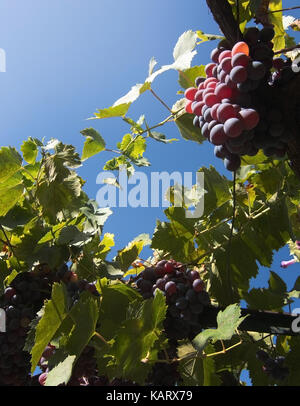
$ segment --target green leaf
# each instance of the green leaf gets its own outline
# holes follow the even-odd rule
[[[269,11],[272,13],[269,13],[269,19],[270,23],[274,25],[275,35],[273,39],[273,45],[274,43],[273,51],[275,52],[285,48],[285,31],[283,25],[282,14],[283,13],[277,10],[283,10],[282,0],[271,0],[269,3]]]
[[[200,76],[205,77],[206,77],[205,68],[204,64],[200,66],[194,66],[190,68],[183,71],[179,71],[179,83],[182,88],[186,89],[190,87],[194,87],[195,85],[195,79]]]
[[[116,101],[113,106],[124,105],[126,105],[125,104],[130,106],[137,98],[147,90],[151,90],[151,84],[146,81],[145,83],[141,84],[137,84],[131,88],[131,89],[127,94]]]
[[[219,311],[217,318],[217,329],[209,329],[205,330],[196,336],[193,340],[193,344],[196,349],[201,353],[211,339],[214,342],[218,340],[227,340],[231,339],[235,332],[238,327],[241,323],[247,316],[241,318],[241,310],[239,304],[233,304],[228,306],[224,311]]]
[[[179,370],[181,377],[183,381],[181,384],[183,386],[219,386],[221,382],[216,370],[216,365],[215,361],[213,357],[200,357],[197,351],[192,351],[193,347],[191,345],[190,354],[180,354],[179,357],[181,360],[179,363]],[[209,345],[206,348],[206,353],[215,352],[213,346]],[[180,346],[179,349],[180,352]]]
[[[131,314],[133,317],[123,322],[115,338],[111,353],[113,359],[112,364],[117,370],[121,372],[122,377],[133,380],[142,384],[147,377],[151,369],[151,364],[142,362],[146,357],[150,359],[155,345],[162,333],[163,329],[163,322],[165,318],[167,307],[165,302],[165,298],[159,290],[153,299],[146,300],[135,308]]]
[[[142,297],[136,290],[125,284],[121,283],[117,283],[115,284],[106,286],[102,286],[102,298],[100,311],[101,329],[101,334],[108,340],[112,339],[115,335],[121,324],[126,318],[128,307],[130,303],[137,300],[142,302]]]
[[[183,113],[185,114],[182,114],[176,118],[175,123],[177,126],[181,135],[184,139],[197,142],[200,144],[206,139],[202,136],[200,129],[195,127],[193,124],[193,115],[187,113]]]
[[[20,200],[22,196],[24,191],[24,187],[22,184],[22,179],[18,173],[9,178],[5,181],[0,184],[0,216],[5,216]]]
[[[89,292],[83,292],[77,304],[73,306],[69,314],[74,324],[75,324],[72,330],[65,343],[65,346],[69,354],[73,354],[79,357],[84,348],[87,346],[94,334],[99,314],[99,307],[96,298],[92,296]]]
[[[224,39],[224,36],[222,36],[214,34],[207,34],[200,30],[199,30],[197,31],[196,32],[199,39],[200,37],[201,42],[199,43],[202,43],[208,41],[216,40],[216,39],[220,40]],[[201,76],[203,76],[202,74]]]
[[[2,147],[0,150],[0,183],[4,182],[14,175],[17,172],[21,169],[22,162],[22,158],[15,148],[9,147]]]
[[[76,359],[76,355],[69,355],[61,362],[48,372],[46,382],[45,381],[45,386],[57,386],[61,384],[67,384],[70,379],[72,375],[72,370]]]
[[[171,64],[162,66],[161,68],[156,71],[151,73],[144,82],[152,83],[156,77],[165,72],[171,69],[174,69],[179,71],[183,71],[186,69],[190,68],[192,59],[196,55],[196,51],[194,49],[197,43],[197,36],[195,32],[190,30],[183,33],[179,38],[174,48],[173,52],[174,62]]]
[[[142,157],[144,152],[145,152],[146,146],[146,141],[144,137],[140,136],[134,137],[130,134],[125,134],[123,138],[121,143],[118,144],[118,148],[127,156],[128,156],[133,159],[136,159]]]
[[[21,152],[22,150],[24,160],[30,164],[35,164],[38,153],[38,149],[37,145],[31,137],[26,141],[24,141],[21,147]]]
[[[167,139],[165,135],[161,133],[154,131],[149,131],[148,134],[149,136],[159,142],[166,143],[164,144],[169,143],[174,141],[178,141],[179,140],[174,138],[170,139]]]
[[[97,113],[94,113],[95,117],[90,118],[92,119],[100,119],[114,117],[119,117],[124,116],[127,112],[131,104],[132,103],[123,103],[125,104],[121,104],[104,109],[99,109]]]
[[[113,212],[107,207],[103,208],[99,208],[99,207],[96,201],[91,198],[84,206],[80,208],[80,212],[86,216],[86,220],[84,224],[84,232],[94,234],[98,232],[101,233],[104,225],[108,218]]]
[[[116,256],[116,260],[120,265],[120,266],[123,271],[127,271],[129,267],[138,257],[140,253],[145,245],[149,244],[149,240],[148,235],[146,239],[143,234],[139,239],[136,239],[132,241],[123,249],[118,251],[118,255]]]
[[[99,245],[99,249],[96,255],[100,258],[103,259],[105,259],[107,255],[115,244],[114,239],[114,234],[109,233],[105,233],[103,236]]]
[[[52,293],[51,300],[47,301],[44,307],[44,313],[38,324],[36,328],[35,340],[35,344],[31,351],[32,358],[31,359],[31,366],[32,364],[31,372],[33,373],[41,357],[44,350],[62,323],[67,314],[66,289],[63,285],[56,283],[55,282],[52,288]]]
[[[83,149],[81,160],[83,161],[91,157],[104,150],[106,145],[104,140],[99,133],[99,132],[92,128],[87,128],[83,130],[82,129],[81,133],[86,139]]]

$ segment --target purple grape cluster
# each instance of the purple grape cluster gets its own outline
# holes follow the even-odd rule
[[[32,272],[28,272],[20,273],[5,290],[0,299],[0,307],[5,310],[6,316],[6,332],[0,334],[0,385],[5,386],[23,386],[30,385],[30,354],[23,350],[30,323],[42,306],[45,299],[49,299],[51,295],[51,287],[55,279],[55,274],[51,273],[47,267],[41,267],[38,273]]]
[[[279,58],[274,59],[273,45],[274,29],[268,26],[261,29],[254,27],[248,28],[244,36],[244,40],[237,43],[231,48],[227,40],[222,40],[216,49],[211,52],[212,63],[208,64],[205,69],[206,77],[198,77],[195,81],[195,87],[191,87],[185,90],[186,105],[185,110],[195,116],[193,122],[194,126],[200,128],[203,136],[215,146],[214,153],[216,157],[223,159],[225,167],[230,171],[236,171],[241,166],[241,155],[255,156],[261,148],[266,155],[281,158],[285,156],[291,135],[286,129],[283,116],[276,105],[276,86],[291,78],[294,74],[289,64]],[[272,70],[277,71],[272,74]]]
[[[285,359],[286,358],[282,356],[278,356],[274,358],[270,357],[268,353],[266,351],[262,350],[258,350],[256,354],[257,359],[263,362],[262,370],[271,378],[275,380],[282,381],[283,381],[287,378],[289,374],[289,370],[288,368],[284,366]]]
[[[146,268],[139,276],[135,283],[137,288],[145,299],[154,297],[156,290],[160,290],[166,297],[166,302],[168,306],[165,322],[165,328],[168,338],[176,340],[195,336],[201,329],[201,314],[205,311],[205,307],[210,305],[210,299],[208,294],[205,290],[205,285],[199,274],[196,270],[187,269],[182,263],[171,260],[161,260],[155,266]]]

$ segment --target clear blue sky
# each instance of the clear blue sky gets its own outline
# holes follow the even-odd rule
[[[0,4],[0,47],[7,52],[7,73],[0,73],[0,144],[18,146],[29,136],[49,139],[53,137],[74,145],[81,151],[84,140],[80,133],[82,129],[92,125],[98,130],[112,149],[127,129],[120,119],[85,121],[99,108],[109,107],[135,84],[143,81],[147,75],[149,59],[154,56],[159,66],[171,63],[173,48],[179,36],[188,29],[220,34],[219,30],[203,0],[191,0],[186,3],[176,0],[131,0],[127,1],[91,0],[11,0]],[[199,167],[213,165],[222,173],[228,175],[224,169],[222,161],[214,158],[211,145],[205,144],[201,146],[181,139],[169,146],[151,141],[145,154],[153,165],[144,171],[190,171],[195,173]],[[105,231],[116,234],[116,245],[119,250],[140,233],[153,233],[156,218],[164,219],[162,209],[114,209],[114,213],[106,223]],[[144,112],[149,124],[154,124],[167,116],[168,112],[149,94],[144,94],[130,109],[128,115],[136,120]],[[95,198],[97,190],[96,177],[111,154],[105,152],[87,161],[79,172],[87,182],[85,189],[91,198]],[[179,88],[176,71],[171,71],[157,78],[152,88],[171,106],[178,98],[176,92]],[[280,260],[289,258],[288,250],[284,249],[275,255],[273,269],[286,279],[289,289],[298,275],[298,265],[293,265],[287,270],[280,270]],[[208,63],[213,43],[203,43],[192,64]],[[264,286],[269,276],[269,269],[261,269],[260,277],[251,285]],[[163,131],[170,138],[180,138],[175,125],[169,124]],[[297,6],[297,1],[284,1],[284,7]],[[300,18],[298,10],[285,13]]]

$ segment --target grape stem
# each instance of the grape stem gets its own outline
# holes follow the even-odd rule
[[[173,112],[172,111],[164,101],[156,94],[152,88],[151,87],[150,91],[159,102],[173,115]]]
[[[231,301],[233,301],[233,293],[231,285],[230,263],[231,255],[231,246],[233,235],[234,226],[236,211],[236,171],[234,171],[233,176],[233,193],[232,191],[233,199],[233,210],[231,224],[229,239],[228,243],[227,256],[227,269],[228,287],[230,290]]]
[[[295,7],[286,8],[278,10],[268,11],[268,12],[264,14],[260,14],[262,15],[271,14],[279,12],[288,11],[298,9],[300,9],[300,6],[293,6]]]
[[[95,331],[94,334],[94,336],[98,337],[104,344],[109,345],[110,345],[105,339],[102,335]]]
[[[13,246],[11,244],[7,234],[4,228],[0,222],[0,229],[3,233],[6,240],[5,244],[6,243],[7,244],[15,258],[16,258],[17,261],[19,266],[21,267],[21,265],[16,255],[15,254]]]
[[[278,51],[274,52],[274,54],[279,54],[289,52],[294,50],[298,48],[300,48],[300,44],[297,44],[297,45],[287,48],[282,49]]]

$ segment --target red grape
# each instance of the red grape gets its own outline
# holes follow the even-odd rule
[[[236,118],[236,112],[232,104],[226,103],[222,103],[217,109],[217,118],[219,122],[224,123],[229,119],[232,118]]]
[[[218,84],[216,88],[215,89],[215,95],[219,97],[220,99],[229,98],[232,96],[233,92],[233,90],[229,87],[222,83],[223,84]]]
[[[185,98],[192,101],[194,100],[194,97],[198,89],[194,87],[189,87],[191,88],[186,89],[184,93]]]
[[[232,67],[240,66],[247,67],[249,63],[250,59],[246,54],[242,53],[236,53],[232,58]]]
[[[243,121],[244,125],[244,127],[246,130],[250,130],[256,127],[259,121],[259,115],[256,110],[252,109],[242,109],[239,113],[239,117],[241,117]]]
[[[212,129],[210,133],[210,142],[215,145],[221,145],[225,143],[228,138],[227,137],[224,131],[224,127],[223,124],[216,124]]]
[[[233,68],[230,73],[230,79],[235,83],[241,83],[245,81],[246,80],[248,76],[246,68],[242,66],[237,66]]]
[[[244,128],[243,124],[241,120],[237,118],[231,118],[227,120],[226,121],[224,125],[224,131],[227,136],[232,138],[237,137],[241,134]]]

